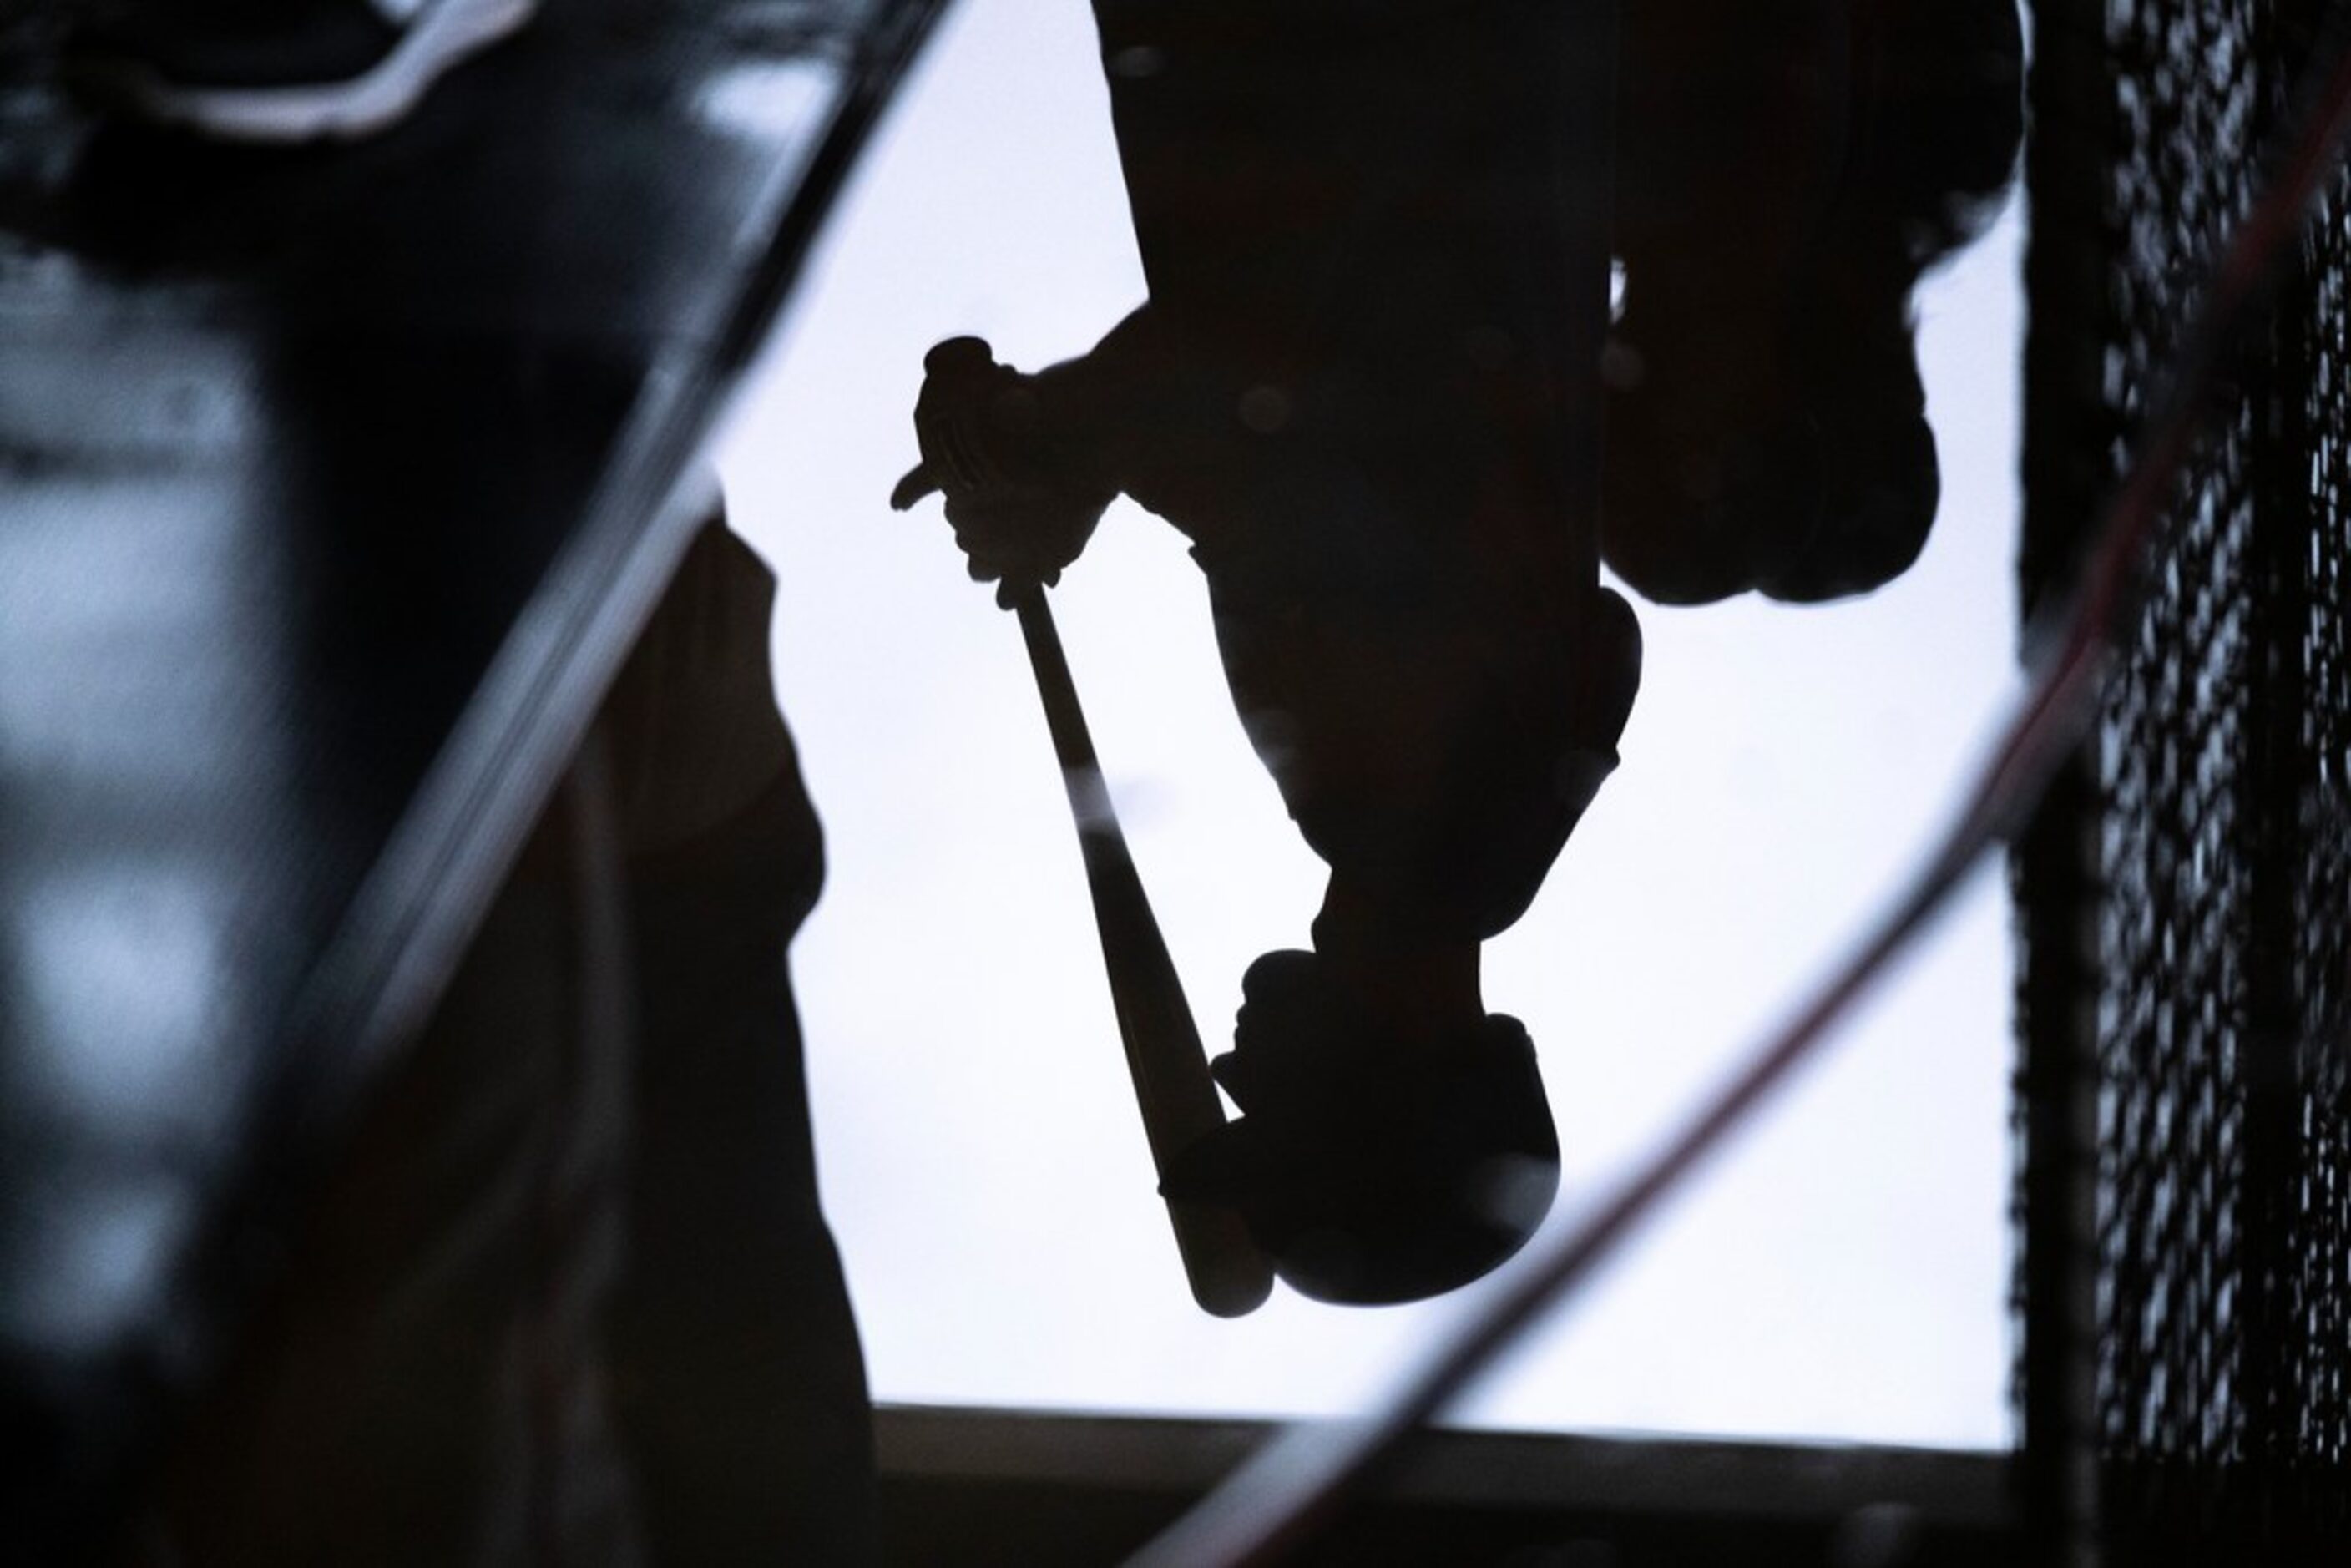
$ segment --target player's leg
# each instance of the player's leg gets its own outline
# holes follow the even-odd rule
[[[612,1320],[617,1421],[632,1469],[651,1560],[664,1563],[869,1563],[874,1550],[872,1445],[862,1356],[836,1251],[819,1203],[800,1037],[785,950],[822,881],[821,838],[773,695],[767,645],[773,580],[749,549],[714,520],[694,545],[607,703],[625,828],[637,1024],[627,1255]]]
[[[1603,552],[1609,564],[1644,596],[1663,602],[1705,602],[1752,588],[1761,569],[1802,540],[1818,509],[1819,452],[1782,359],[1788,300],[1844,157],[1846,95],[1842,0],[1756,6],[1728,0],[1677,0],[1624,8],[1616,238],[1624,291],[1605,363],[1609,385]]]
[[[331,1563],[360,1568],[521,1561],[622,1564],[637,1562],[634,1506],[611,1416],[603,1323],[617,1270],[628,1140],[628,1004],[611,773],[591,740],[498,894],[431,1019],[371,1090],[313,1193],[254,1315],[170,1441],[150,1533],[162,1560],[198,1568]]]
[[[1940,0],[1907,5],[1846,0],[1763,10],[1688,0],[1628,13],[1619,223],[1625,298],[1614,335],[1604,550],[1610,565],[1647,598],[1701,603],[1754,589],[1783,600],[1820,601],[1871,591],[1901,573],[1923,548],[1938,498],[1938,475],[1916,359],[1909,298],[1922,273],[1970,238],[1986,202],[2004,185],[2021,133],[2021,39],[2012,0]]]
[[[1856,99],[1854,162],[1793,303],[1788,361],[1823,453],[1821,518],[1811,538],[1759,584],[1777,599],[1815,601],[1866,591],[1903,572],[1924,546],[1939,499],[1939,475],[1917,356],[1911,298],[1921,277],[1975,236],[1989,206],[2007,186],[2022,132],[2021,24],[2012,0],[1916,0],[1916,4],[1872,5],[1855,48],[1874,63]]]

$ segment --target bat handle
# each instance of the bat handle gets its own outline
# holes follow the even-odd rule
[[[1163,1180],[1170,1163],[1191,1143],[1224,1125],[1224,1113],[1188,1005],[1110,800],[1062,648],[1041,588],[1029,587],[1014,601],[1077,826],[1123,1044],[1155,1166]],[[1233,1318],[1254,1311],[1271,1292],[1272,1270],[1238,1214],[1227,1207],[1170,1200],[1166,1206],[1195,1301],[1212,1315]]]

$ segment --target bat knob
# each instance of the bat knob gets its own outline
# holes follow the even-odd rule
[[[1228,1319],[1248,1315],[1270,1299],[1275,1272],[1241,1215],[1230,1207],[1171,1201],[1168,1207],[1195,1302],[1211,1316]]]

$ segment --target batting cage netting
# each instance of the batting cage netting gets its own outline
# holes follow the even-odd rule
[[[2054,1560],[2116,1563],[2351,1562],[2351,1075],[2346,1066],[2346,962],[2351,962],[2351,679],[2345,592],[2351,555],[2351,182],[2337,174],[2259,339],[2241,356],[2181,490],[2085,755],[2056,789],[2015,857],[2023,935],[2022,1003],[2022,1411],[2028,1519]],[[2063,601],[2099,501],[2156,399],[2220,244],[2248,209],[2308,64],[2331,49],[2318,0],[2104,0],[2042,5],[2036,16],[2023,595],[2028,615]]]

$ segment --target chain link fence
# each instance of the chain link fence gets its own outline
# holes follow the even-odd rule
[[[2244,356],[2182,490],[2087,754],[2018,852],[2023,927],[2023,1408],[2029,1510],[2048,1557],[2070,1561],[2283,1563],[2351,1561],[2351,1096],[2345,1042],[2351,956],[2351,181],[2338,179],[2263,339]],[[2045,7],[2036,20],[2038,135],[2066,144],[2036,152],[2024,596],[2029,608],[2060,601],[2095,505],[2161,388],[2211,257],[2255,193],[2260,152],[2288,120],[2324,7],[2308,0],[2113,0]]]

